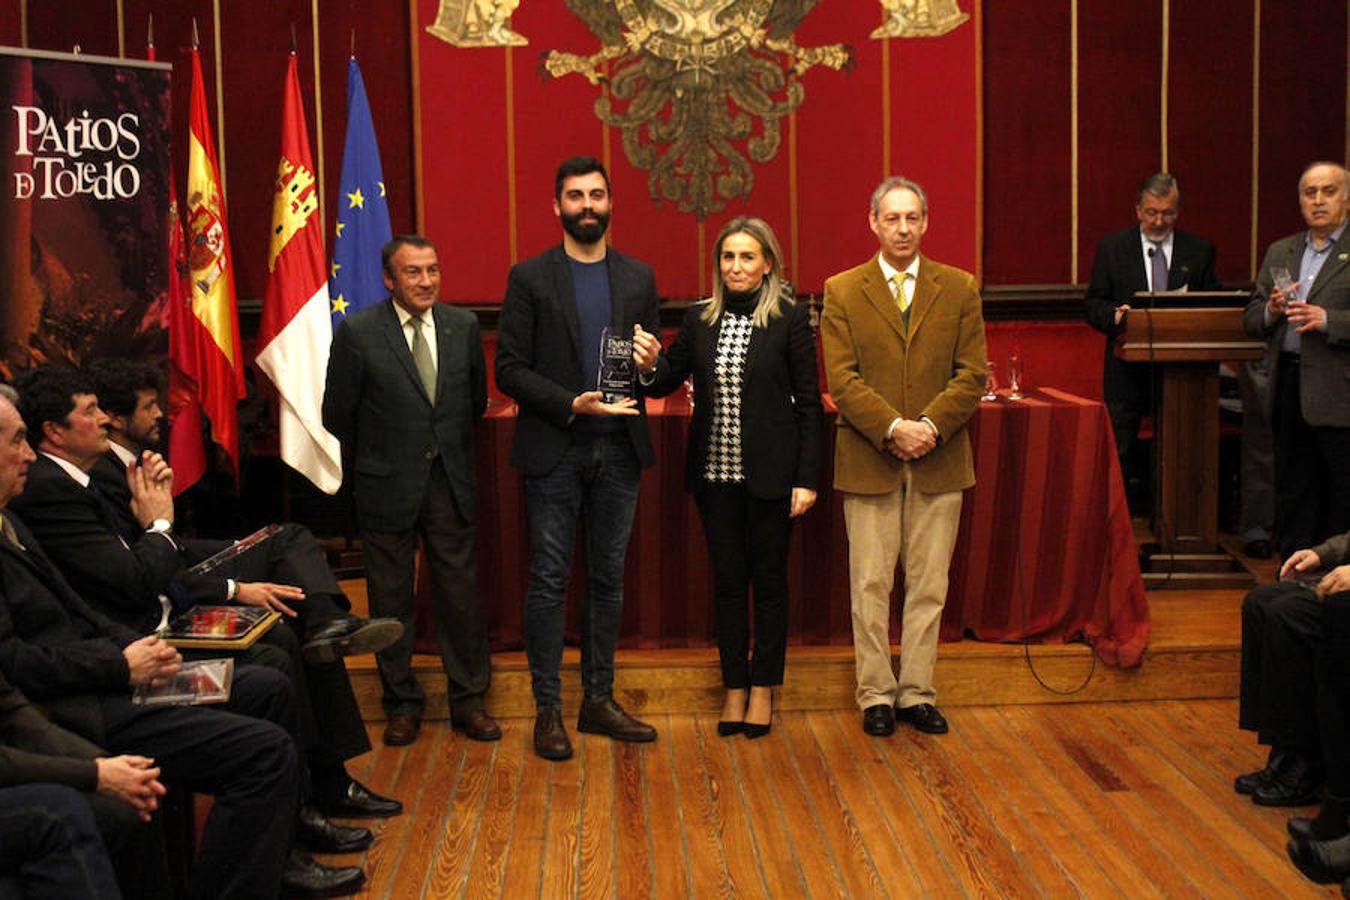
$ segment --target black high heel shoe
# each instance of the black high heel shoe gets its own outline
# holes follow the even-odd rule
[[[717,724],[717,732],[720,737],[729,737],[746,731],[748,726],[742,721],[719,721]]]
[[[771,731],[772,727],[772,723],[761,724],[749,723],[743,723],[743,732],[748,739],[754,740],[768,735]]]

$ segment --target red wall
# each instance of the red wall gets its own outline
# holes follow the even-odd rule
[[[785,128],[778,159],[756,170],[757,189],[747,208],[767,215],[779,232],[800,289],[817,292],[824,277],[868,252],[865,196],[883,172],[880,100],[883,76],[890,74],[891,167],[933,185],[933,223],[926,246],[934,255],[981,271],[987,285],[1086,281],[1097,236],[1131,223],[1135,184],[1165,160],[1183,184],[1182,226],[1207,234],[1218,246],[1221,278],[1248,281],[1266,243],[1300,227],[1294,189],[1299,168],[1312,158],[1346,159],[1347,6],[1338,0],[1260,0],[1259,49],[1254,0],[1174,0],[1164,3],[1072,0],[960,3],[973,19],[945,38],[891,41],[884,69],[881,44],[866,37],[880,15],[876,0],[821,0],[796,33],[803,45],[845,40],[856,50],[857,66],[846,75],[817,67],[805,75],[806,101]],[[460,136],[444,167],[424,175],[427,230],[445,229],[454,251],[447,263],[466,269],[460,301],[496,302],[511,259],[532,254],[557,238],[549,202],[557,158],[578,149],[610,154],[615,183],[614,241],[654,263],[663,294],[682,297],[706,289],[708,244],[722,215],[699,227],[691,215],[649,208],[644,174],[624,164],[616,133],[605,133],[589,110],[596,90],[576,76],[545,83],[537,73],[540,52],[550,46],[591,53],[599,43],[560,3],[538,0],[520,5],[513,24],[533,42],[524,48],[426,53],[429,38],[418,28],[424,90],[423,109]],[[310,0],[220,1],[226,185],[241,299],[264,294],[266,237],[278,140],[281,80],[294,24],[310,127],[315,129],[314,34]],[[378,132],[395,231],[415,227],[412,30],[408,3],[361,4],[324,2],[319,22],[323,152],[329,236],[345,125],[345,68],[353,28]],[[122,0],[127,55],[143,55],[147,15],[153,11],[160,59],[175,63],[175,137],[185,135],[191,20],[198,22],[209,107],[216,112],[215,31],[212,0]],[[69,3],[0,0],[0,44],[22,44],[36,48],[117,55],[117,0],[82,0],[75,16]],[[515,112],[514,206],[507,203],[504,106],[508,65]],[[964,111],[968,99],[982,103],[983,140]],[[174,147],[182,185],[185,141]],[[434,0],[417,0],[424,26]],[[1076,65],[1071,50],[1075,10],[1078,45]]]

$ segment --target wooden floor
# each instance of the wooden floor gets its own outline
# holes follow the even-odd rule
[[[852,660],[848,647],[793,651],[770,737],[755,741],[717,737],[718,679],[712,650],[620,654],[619,695],[660,730],[657,743],[638,747],[572,732],[577,756],[563,763],[547,763],[532,754],[528,677],[519,654],[497,654],[489,708],[503,718],[504,738],[495,744],[473,743],[452,732],[443,718],[444,687],[433,658],[418,658],[432,702],[421,739],[409,749],[382,746],[377,680],[368,660],[348,660],[377,750],[350,763],[354,776],[407,804],[403,817],[372,823],[378,840],[367,854],[326,860],[363,865],[370,881],[362,896],[377,897],[839,897],[1301,897],[1340,895],[1307,882],[1286,859],[1284,822],[1293,811],[1258,808],[1230,788],[1234,774],[1260,767],[1265,752],[1235,727],[1240,591],[1163,591],[1149,594],[1154,629],[1144,666],[1129,673],[1096,665],[1083,645],[1023,648],[965,642],[941,646],[937,678],[952,733],[932,738],[903,728],[886,740],[865,736],[851,700]],[[1077,684],[1091,671],[1086,689],[1067,696],[1052,691]],[[1248,561],[1264,582],[1274,576],[1271,564]],[[564,666],[564,684],[577,681],[574,658]],[[574,715],[575,696],[565,694],[565,708]]]
[[[434,721],[410,749],[379,748],[353,764],[353,773],[408,805],[404,816],[376,823],[377,842],[366,855],[331,859],[363,864],[370,880],[364,896],[393,898],[438,897],[1024,897],[1304,897],[1336,895],[1304,880],[1284,856],[1286,811],[1259,808],[1231,791],[1233,774],[1258,767],[1265,757],[1251,738],[1237,731],[1234,700],[1207,700],[955,708],[948,711],[951,734],[931,738],[903,728],[887,740],[865,736],[854,711],[779,713],[772,735],[757,741],[718,738],[713,715],[662,715],[651,719],[661,733],[657,743],[640,747],[573,733],[577,755],[565,763],[547,763],[528,751],[531,719],[508,719],[500,743],[473,743]]]

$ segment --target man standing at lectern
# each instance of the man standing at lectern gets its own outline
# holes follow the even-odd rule
[[[1215,252],[1212,244],[1203,237],[1174,228],[1179,214],[1179,187],[1175,176],[1161,171],[1145,178],[1138,189],[1135,210],[1138,225],[1103,236],[1097,247],[1091,279],[1085,297],[1088,323],[1106,335],[1103,369],[1103,396],[1111,419],[1121,467],[1133,509],[1138,507],[1146,470],[1132,460],[1142,414],[1153,409],[1148,363],[1126,363],[1114,356],[1114,337],[1123,331],[1136,292],[1190,289],[1207,292],[1221,288],[1214,271]]]
[[[1271,383],[1271,418],[1275,441],[1276,533],[1281,558],[1350,529],[1350,239],[1345,234],[1350,191],[1350,172],[1337,163],[1319,162],[1307,166],[1299,180],[1299,202],[1308,229],[1271,244],[1258,275],[1254,297],[1244,312],[1247,333],[1266,340]]]
[[[948,573],[959,527],[963,490],[974,485],[974,464],[966,424],[977,409],[985,381],[986,349],[980,294],[972,274],[920,255],[920,242],[928,227],[928,199],[919,184],[899,176],[883,180],[872,196],[869,223],[880,244],[880,252],[862,264],[826,280],[821,330],[828,385],[839,410],[833,486],[841,492],[849,547],[849,572],[858,701],[867,735],[891,735],[897,718],[924,733],[944,734],[949,726],[937,707],[933,677],[941,617],[948,591]],[[899,677],[892,670],[889,638],[890,598],[897,561],[903,565],[905,592]]]

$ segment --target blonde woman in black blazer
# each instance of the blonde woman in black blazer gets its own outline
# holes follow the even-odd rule
[[[761,737],[771,730],[772,688],[782,683],[787,630],[787,554],[792,521],[815,503],[819,465],[822,415],[815,342],[806,307],[797,305],[784,284],[779,244],[770,227],[760,219],[743,217],[730,221],[719,234],[713,249],[715,281],[712,297],[691,307],[672,346],[643,377],[646,393],[662,396],[676,389],[692,374],[694,403],[687,456],[686,484],[698,502],[713,569],[720,657],[726,695],[718,733]],[[754,588],[754,647],[750,647],[750,586]],[[638,344],[655,346],[655,339],[642,332]]]

